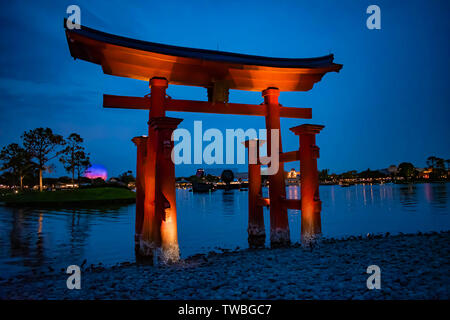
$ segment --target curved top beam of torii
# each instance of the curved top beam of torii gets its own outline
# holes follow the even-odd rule
[[[101,65],[104,73],[112,75],[126,77],[148,81],[153,77],[164,77],[172,84],[195,86],[210,88],[217,82],[230,89],[254,91],[261,91],[269,87],[275,87],[282,91],[307,91],[327,73],[333,71],[337,72],[342,68],[341,64],[333,63],[334,55],[313,58],[297,59],[273,58],[200,49],[196,49],[167,45],[137,40],[110,34],[82,26],[78,29],[68,29],[64,19],[65,32],[72,57]]]

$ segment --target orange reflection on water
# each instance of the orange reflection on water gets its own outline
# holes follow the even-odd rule
[[[425,185],[424,183],[424,191],[426,200],[430,203],[433,201],[433,192],[431,184],[426,183]]]
[[[38,226],[38,234],[41,234],[42,233],[43,219],[43,214],[41,211],[39,215]]]
[[[363,193],[364,205],[368,204],[367,203],[366,192],[365,185],[363,185]]]

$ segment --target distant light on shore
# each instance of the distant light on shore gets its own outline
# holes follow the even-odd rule
[[[100,178],[106,181],[107,179],[107,171],[105,167],[101,165],[97,164],[94,164],[86,170],[84,176],[90,179],[93,179]]]

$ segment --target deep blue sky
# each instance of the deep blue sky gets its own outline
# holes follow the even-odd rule
[[[0,13],[1,40],[0,61],[0,146],[18,140],[24,130],[46,125],[65,136],[75,131],[84,137],[93,162],[107,166],[110,175],[116,175],[126,170],[135,168],[135,147],[129,139],[146,133],[147,112],[134,110],[110,110],[102,108],[102,93],[143,96],[149,91],[147,82],[104,75],[99,66],[70,58],[63,27],[67,5],[74,4],[81,6],[81,24],[111,33],[143,40],[183,46],[268,56],[299,58],[335,54],[335,61],[344,65],[342,72],[328,74],[310,92],[282,93],[279,101],[285,106],[313,108],[313,120],[282,120],[283,147],[286,152],[298,148],[298,139],[287,129],[305,122],[327,125],[317,139],[321,149],[320,168],[330,168],[332,172],[381,168],[409,160],[421,168],[429,154],[450,159],[450,145],[449,38],[449,1],[257,1],[227,1],[222,4],[216,1],[2,1]],[[194,120],[204,120],[203,128],[216,127],[225,132],[226,128],[264,128],[264,118],[255,117],[169,113],[169,116],[185,118],[180,127],[191,128]],[[172,98],[206,100],[206,91],[201,88],[171,86],[167,92]],[[371,3],[381,7],[382,30],[366,29],[366,9]],[[241,92],[232,90],[229,101],[258,104],[263,100],[259,92]],[[196,166],[177,166],[177,175],[189,175]],[[241,166],[239,171],[246,171],[246,166]],[[58,176],[65,173],[59,168]],[[288,164],[297,168],[298,163]]]

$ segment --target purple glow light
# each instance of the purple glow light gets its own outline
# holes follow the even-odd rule
[[[86,170],[84,176],[90,179],[93,179],[100,178],[106,181],[107,177],[107,171],[105,167],[101,165],[97,164],[94,164]]]

